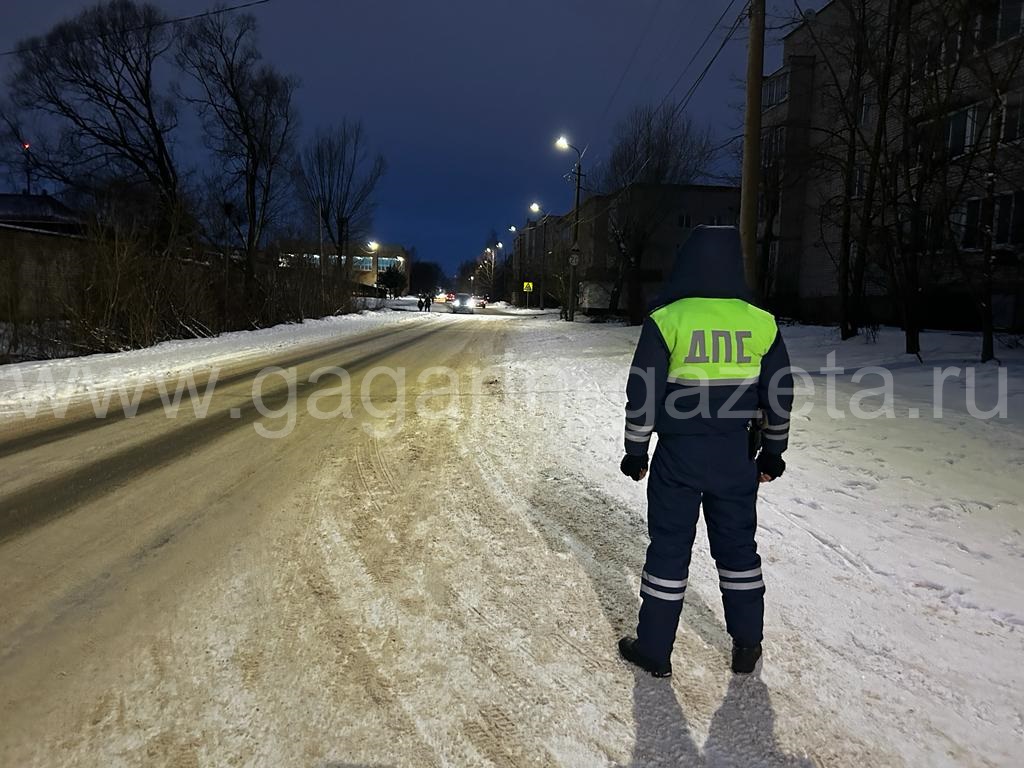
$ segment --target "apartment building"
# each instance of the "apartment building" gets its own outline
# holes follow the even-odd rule
[[[783,39],[783,65],[764,79],[759,249],[766,276],[765,292],[776,311],[806,320],[835,322],[854,306],[864,322],[912,322],[933,327],[977,327],[988,305],[996,327],[1020,327],[1024,322],[1022,267],[1024,247],[1024,4],[1019,0],[929,0],[857,3],[835,0],[809,15]]]

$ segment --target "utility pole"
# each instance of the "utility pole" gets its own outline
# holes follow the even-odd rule
[[[574,320],[577,290],[576,285],[576,271],[580,258],[579,235],[581,182],[582,178],[582,158],[583,152],[563,135],[556,140],[555,145],[561,151],[573,150],[577,155],[577,161],[574,167],[575,182],[574,217],[572,243],[569,260],[569,305],[566,314],[566,319],[571,322]]]
[[[31,153],[30,155],[31,146],[28,141],[24,141],[22,144],[25,160],[26,188],[26,194],[31,196]]]
[[[579,262],[580,253],[579,240],[580,208],[580,200],[582,171],[581,164],[583,155],[579,152],[577,162],[575,166],[575,178],[576,176],[574,211],[573,235],[569,263],[570,267],[569,274],[569,305],[567,317],[569,322],[574,322],[577,295],[576,278],[576,269]]]
[[[541,222],[541,266],[540,297],[539,308],[544,311],[545,308],[546,279],[548,255],[548,214],[545,213]]]
[[[761,159],[760,154],[762,94],[765,24],[765,0],[750,0],[750,26],[747,67],[745,122],[741,190],[740,230],[746,281],[756,300],[761,298],[761,278],[757,250],[758,197]]]
[[[320,310],[319,314],[322,318],[326,313],[326,295],[325,278],[326,264],[323,243],[323,206],[322,200],[318,202],[318,219],[319,241],[318,261],[320,284]]]

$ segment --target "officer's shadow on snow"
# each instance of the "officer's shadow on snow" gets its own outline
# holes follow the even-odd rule
[[[706,766],[710,768],[809,768],[813,762],[787,755],[779,749],[774,732],[775,717],[767,687],[758,676],[732,677],[724,700],[715,713],[702,751],[695,741],[675,690],[669,680],[658,680],[636,670],[634,692],[635,745],[630,766]],[[540,473],[543,480],[533,487],[528,506],[534,523],[550,549],[575,555],[590,579],[602,609],[616,634],[632,633],[639,603],[636,591],[622,567],[623,562],[639,570],[644,560],[646,538],[642,522],[615,500],[586,485],[582,479],[553,468]],[[683,622],[710,646],[721,650],[717,655],[723,670],[728,668],[730,639],[712,610],[691,592],[686,599]]]

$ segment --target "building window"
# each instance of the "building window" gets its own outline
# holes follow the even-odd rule
[[[981,212],[981,200],[976,198],[966,201],[958,216],[958,220],[961,237],[961,246],[965,249],[978,249],[981,245],[980,216]]]
[[[997,40],[1001,42],[1008,40],[1021,34],[1022,28],[1022,20],[1024,12],[1024,0],[1000,0],[999,5],[998,28]]]
[[[951,114],[945,120],[944,143],[948,156],[953,158],[961,156],[974,149],[981,139],[985,127],[988,121],[988,111],[979,105],[975,105],[960,110]]]
[[[995,196],[993,244],[997,246],[1015,246],[1024,244],[1024,190]]]
[[[873,89],[869,88],[865,88],[861,93],[860,104],[858,112],[858,124],[863,127],[869,124],[871,117],[871,109],[874,97]]]
[[[788,100],[789,88],[789,75],[787,71],[772,77],[765,81],[762,87],[762,108],[765,109]]]
[[[863,164],[859,164],[854,167],[853,184],[853,198],[858,199],[863,197],[866,183],[867,167]]]
[[[1018,92],[1007,97],[1004,107],[1002,132],[1001,141],[1006,142],[1016,141],[1024,135],[1024,92]]]
[[[786,131],[786,127],[781,125],[768,127],[762,131],[761,150],[761,157],[762,165],[767,167],[777,162],[781,159],[785,149]]]
[[[996,41],[997,34],[1000,0],[974,0],[977,10],[971,18],[970,25],[971,48],[973,52],[984,51],[993,45]]]

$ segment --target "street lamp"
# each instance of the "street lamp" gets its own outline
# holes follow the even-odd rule
[[[31,195],[31,156],[30,152],[31,148],[31,144],[27,141],[23,141],[21,145],[25,158],[26,188],[26,194]]]
[[[380,246],[378,242],[372,240],[367,243],[367,246],[371,252],[376,252]]]
[[[507,228],[509,232],[513,233],[517,232],[517,229],[515,225],[511,225]]]
[[[576,300],[576,268],[579,262],[580,253],[579,242],[579,217],[580,197],[582,170],[582,151],[568,141],[568,139],[563,135],[556,140],[555,145],[560,151],[574,150],[577,154],[577,161],[575,165],[574,172],[576,179],[574,213],[573,238],[569,261],[570,268],[569,283],[569,304],[568,319],[571,323],[574,319]]]

